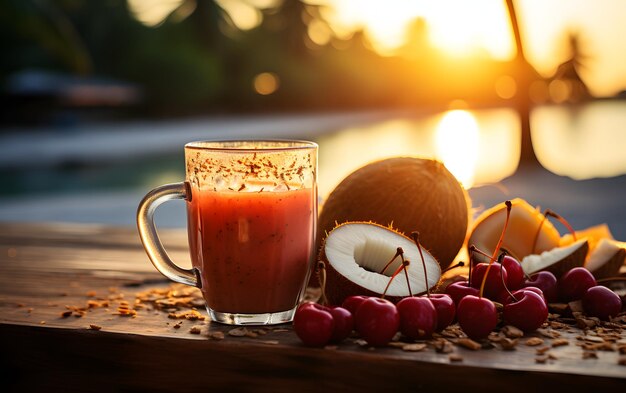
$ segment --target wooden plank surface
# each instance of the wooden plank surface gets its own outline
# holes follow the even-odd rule
[[[0,368],[9,387],[18,392],[40,388],[69,391],[166,390],[185,391],[210,388],[234,391],[318,391],[322,389],[364,391],[396,390],[415,391],[474,391],[478,389],[516,391],[559,391],[565,386],[575,390],[626,388],[626,367],[619,364],[625,355],[616,350],[594,351],[595,356],[583,360],[582,331],[574,327],[558,332],[569,344],[552,348],[554,340],[538,333],[522,338],[514,351],[506,351],[498,346],[476,351],[453,345],[452,353],[439,353],[430,345],[420,352],[408,352],[396,347],[370,348],[351,338],[337,346],[320,349],[303,347],[288,324],[271,328],[249,329],[240,337],[232,328],[203,320],[171,319],[168,312],[144,301],[133,316],[120,316],[118,307],[126,301],[131,307],[148,292],[177,288],[155,271],[142,249],[134,228],[115,228],[100,226],[45,224],[0,224],[0,347]],[[166,246],[175,260],[184,265],[189,264],[185,232],[173,230],[162,233]],[[537,347],[524,345],[525,340],[535,336],[542,338],[552,358],[538,364]],[[626,340],[626,333],[621,330],[621,340]],[[202,318],[207,313],[200,308]],[[190,333],[197,328],[200,334]]]

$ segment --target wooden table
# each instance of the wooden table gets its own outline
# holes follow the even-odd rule
[[[336,347],[310,348],[302,346],[288,324],[261,331],[258,337],[238,337],[230,335],[232,327],[207,322],[168,318],[168,312],[145,308],[137,310],[136,317],[116,315],[121,301],[126,299],[132,307],[136,293],[155,288],[167,288],[170,284],[152,267],[140,245],[135,229],[63,224],[0,224],[0,363],[4,385],[15,391],[117,391],[269,391],[413,391],[470,392],[482,390],[507,392],[560,391],[623,391],[626,387],[626,366],[617,364],[626,356],[616,351],[597,351],[597,358],[584,359],[576,336],[583,332],[562,332],[571,344],[552,348],[551,339],[543,337],[553,358],[538,364],[537,347],[526,346],[523,337],[514,351],[505,351],[498,347],[476,351],[454,346],[452,353],[438,353],[430,346],[419,352],[408,352],[396,347],[370,348],[350,339]],[[183,231],[163,231],[164,242],[175,260],[188,263],[186,236]],[[75,307],[85,307],[90,302],[109,302],[108,306],[88,308],[79,318]],[[189,332],[195,326],[201,329],[200,335]]]

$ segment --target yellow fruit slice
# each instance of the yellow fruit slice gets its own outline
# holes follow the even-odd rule
[[[602,224],[596,225],[579,231],[575,231],[576,239],[587,238],[589,245],[590,250],[593,250],[601,239],[614,239],[614,238],[607,224]],[[560,246],[564,246],[570,244],[574,242],[574,236],[568,233],[563,236],[560,241]]]
[[[520,261],[528,255],[541,253],[559,246],[560,242],[560,234],[550,221],[544,220],[544,216],[538,208],[533,207],[527,202],[520,198],[511,200],[512,205],[509,222],[502,246],[509,253]],[[482,213],[476,220],[468,240],[468,247],[472,245],[491,255],[494,251],[503,228],[506,217],[506,203],[500,203]],[[476,256],[479,261],[486,261],[488,258]],[[535,238],[538,240],[534,246]]]

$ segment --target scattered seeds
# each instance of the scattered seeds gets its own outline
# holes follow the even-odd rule
[[[411,344],[406,344],[401,347],[403,351],[410,352],[418,352],[423,350],[427,348],[427,344],[423,343],[415,343]]]
[[[471,339],[467,338],[463,338],[456,340],[456,344],[463,347],[467,349],[473,350],[475,351],[481,349],[482,345],[479,343]]]
[[[247,335],[248,333],[248,329],[244,327],[238,327],[240,328],[235,328],[228,331],[228,335],[230,336],[237,337],[242,337]]]
[[[552,341],[552,347],[557,347],[562,346],[569,345],[569,341],[567,339],[561,338],[559,338]]]
[[[98,325],[94,324],[89,324],[89,328],[90,330],[94,330],[98,331],[102,329],[102,327]]]
[[[191,334],[195,334],[197,335],[201,333],[201,327],[199,326],[192,326],[189,331]]]
[[[519,338],[524,336],[524,332],[516,327],[509,325],[507,325],[502,328],[502,332],[506,337],[511,338]]]
[[[224,333],[220,331],[216,331],[214,332],[209,332],[208,336],[212,339],[217,340],[223,340],[225,337]]]
[[[542,345],[544,342],[544,340],[538,337],[531,337],[526,340],[525,343],[528,346],[535,346]]]
[[[454,353],[453,353],[449,355],[449,361],[454,362],[459,362],[463,361],[463,357],[461,355]]]
[[[500,340],[499,343],[501,346],[503,350],[508,350],[506,351],[515,350],[518,342],[518,339],[512,339],[505,337]]]

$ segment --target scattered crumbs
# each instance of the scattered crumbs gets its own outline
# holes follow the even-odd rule
[[[463,357],[461,355],[454,353],[450,353],[448,357],[450,362],[461,362],[463,361]]]
[[[415,343],[411,344],[406,344],[401,347],[403,351],[410,352],[418,352],[423,350],[427,348],[427,344],[423,343]]]
[[[506,337],[514,339],[515,338],[519,338],[524,336],[524,332],[518,328],[511,325],[507,325],[502,328],[502,332]]]
[[[547,346],[543,346],[536,349],[536,354],[538,355],[542,355],[546,353],[546,352],[551,348]]]
[[[34,310],[34,308],[30,307],[32,308],[28,308],[27,311],[28,313],[32,313]]]
[[[507,337],[503,337],[499,342],[500,345],[502,349],[506,351],[510,351],[515,350],[518,342],[518,339],[512,339]]]
[[[583,359],[597,359],[598,357],[596,352],[590,351],[583,351],[582,356]]]
[[[18,303],[15,305],[19,308],[25,307],[25,304],[23,303]]]
[[[102,329],[102,327],[98,325],[94,324],[89,324],[89,328],[90,330],[94,330],[98,331]]]
[[[535,357],[535,362],[539,364],[545,364],[549,358],[548,355],[541,355],[543,356],[539,356]]]
[[[469,338],[461,338],[455,341],[456,344],[463,347],[467,349],[473,350],[475,351],[481,349],[482,345],[479,343]]]
[[[228,335],[230,336],[237,337],[243,337],[247,335],[248,333],[248,329],[244,327],[238,327],[240,328],[235,328],[228,331]]]
[[[529,346],[535,346],[542,345],[544,342],[544,340],[538,337],[529,337],[525,342],[526,345]]]
[[[324,349],[327,350],[337,350],[338,348],[338,346],[336,345],[328,345],[324,346]]]
[[[190,328],[189,333],[199,335],[201,332],[201,327],[199,326],[194,326]]]
[[[273,329],[272,332],[277,333],[285,332],[289,332],[290,331],[289,329],[279,328],[277,329]]]
[[[569,345],[569,341],[566,339],[562,338],[558,338],[558,339],[553,340],[551,345],[553,346],[551,347],[556,347]]]
[[[66,318],[72,315],[73,311],[71,310],[67,310],[63,312],[62,311],[61,316],[62,318]]]
[[[96,291],[88,291],[85,295],[88,297],[96,297],[97,293],[96,295]]]
[[[179,329],[182,325],[183,321],[180,321],[175,324],[173,326],[174,329]]]
[[[269,345],[278,345],[279,343],[279,341],[277,340],[259,340],[258,342]]]
[[[63,297],[69,296],[67,292],[63,292],[59,295]]]
[[[354,342],[357,345],[363,347],[368,345],[367,341],[366,341],[363,339],[355,339]]]
[[[452,353],[454,350],[453,344],[449,341],[445,339],[441,338],[443,339],[436,340],[433,344],[437,353]]]
[[[208,333],[208,337],[215,340],[223,340],[225,337],[224,333],[220,331],[216,331],[214,332],[210,332]]]

